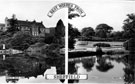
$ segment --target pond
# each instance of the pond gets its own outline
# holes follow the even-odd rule
[[[53,58],[54,57],[48,57],[44,54],[37,54],[21,53],[23,54],[6,55],[6,57],[4,61],[1,54],[0,59],[0,81],[1,79],[0,83],[60,83],[64,81],[65,80],[49,80],[45,79],[45,75],[48,74],[64,74],[65,72],[65,63],[64,58],[65,60],[64,56],[57,57]]]
[[[98,56],[92,56],[77,58],[69,59],[69,74],[86,74],[88,75],[88,79],[86,80],[69,80],[69,83],[93,83],[91,84],[95,83],[97,84],[101,83],[99,84],[103,83],[102,84],[106,83],[121,84],[134,84],[135,82],[135,75],[134,77],[135,73],[135,54],[129,54],[127,55],[112,55],[106,56],[108,55]]]

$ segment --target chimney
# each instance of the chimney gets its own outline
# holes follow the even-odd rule
[[[6,17],[5,20],[6,22],[8,19],[8,17]]]
[[[37,20],[33,20],[34,24],[36,21]]]
[[[40,22],[43,23],[43,21]]]
[[[16,20],[14,19],[16,19],[16,15],[14,13],[12,16],[12,19]]]

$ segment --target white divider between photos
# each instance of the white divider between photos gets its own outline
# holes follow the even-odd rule
[[[66,13],[65,17],[66,15],[65,19],[65,23],[67,24],[66,24],[65,25],[65,75],[68,75],[68,15],[68,8],[66,8],[66,12],[65,15]],[[68,80],[66,78],[65,80],[65,84],[68,84]]]

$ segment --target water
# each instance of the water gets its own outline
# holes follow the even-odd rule
[[[128,55],[122,55],[120,56],[116,55],[110,56],[112,55],[108,56],[93,56],[78,58],[73,59],[69,59],[69,73],[71,74],[75,73],[76,74],[88,74],[88,79],[86,80],[80,80],[68,81],[71,82],[88,83],[108,83],[125,84],[134,84],[135,82],[135,60],[134,62],[135,58],[135,55],[134,54],[130,54]]]
[[[79,58],[77,58],[69,59],[68,65],[70,67],[68,68],[69,74],[86,74],[88,75],[88,79],[86,80],[69,80],[69,83],[89,83],[94,84],[92,83],[99,84],[131,84],[135,84],[135,54],[131,53],[127,54],[129,55],[120,54],[122,55],[106,55],[100,56],[86,56]],[[88,44],[84,45],[80,45],[81,41],[78,41],[75,45],[75,49],[84,50],[84,49],[87,50],[90,48],[93,48],[93,45],[98,42],[87,41],[86,43]],[[123,43],[124,42],[108,42],[113,48],[121,48]],[[100,43],[99,41],[98,43]]]
[[[0,83],[61,83],[61,81],[59,80],[49,80],[45,79],[45,75],[48,74],[64,74],[65,70],[63,69],[65,69],[64,64],[64,58],[65,60],[64,56],[60,57],[54,57],[56,58],[48,57],[44,54],[37,54],[39,53],[35,54],[23,53],[24,54],[7,55],[6,54],[5,59],[4,61],[1,54],[0,59],[0,81],[1,79]]]

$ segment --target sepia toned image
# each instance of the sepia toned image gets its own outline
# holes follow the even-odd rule
[[[47,15],[51,8],[57,4],[61,2],[61,1],[40,0],[0,0],[0,12],[1,10],[0,17],[0,83],[62,83],[65,81],[63,80],[50,80],[46,79],[46,75],[49,74],[65,74],[65,54],[64,50],[65,46],[65,17],[65,9],[60,10],[51,17]]]
[[[83,16],[82,16],[80,12],[75,9],[71,8],[69,8],[68,19],[69,17],[68,24],[68,50],[69,48],[68,55],[68,74],[79,74],[88,75],[87,79],[84,80],[80,79],[68,80],[68,83],[77,83],[104,84],[134,84],[135,82],[135,2],[131,0],[111,0],[86,0],[80,1],[82,0],[78,1],[70,1],[70,2],[75,4],[87,15]]]

